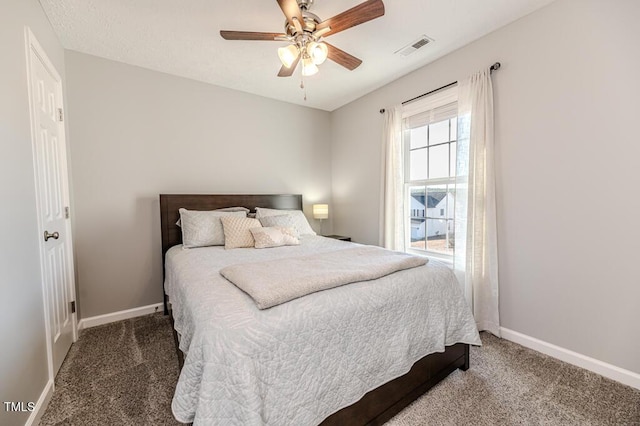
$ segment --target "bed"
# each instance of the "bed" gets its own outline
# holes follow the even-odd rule
[[[182,370],[172,405],[174,415],[179,421],[197,424],[240,424],[351,425],[382,424],[455,370],[469,368],[469,344],[481,344],[473,319],[448,268],[434,261],[414,270],[401,271],[373,281],[355,283],[316,293],[264,310],[257,309],[251,298],[221,276],[218,271],[226,265],[291,257],[345,249],[353,244],[317,236],[303,236],[299,246],[270,249],[244,249],[226,250],[222,247],[181,248],[181,229],[175,225],[179,208],[204,211],[240,205],[252,210],[257,207],[285,210],[302,210],[302,195],[162,195],[160,199],[163,261],[166,276],[163,285],[166,314],[172,314],[176,339]],[[417,281],[428,281],[434,294],[429,296],[417,287]],[[420,273],[430,274],[427,280],[415,278]],[[424,310],[427,320],[419,319],[420,310]],[[442,302],[434,295],[445,292]],[[398,309],[398,305],[415,307]]]

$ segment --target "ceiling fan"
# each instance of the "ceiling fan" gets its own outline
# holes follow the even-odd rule
[[[241,31],[220,31],[221,36],[226,40],[287,41],[289,45],[278,49],[278,54],[283,65],[278,73],[278,77],[288,77],[292,75],[299,62],[302,62],[302,76],[309,76],[318,72],[318,65],[324,62],[327,58],[350,70],[357,68],[363,61],[324,41],[324,37],[329,36],[374,19],[384,15],[385,11],[382,0],[368,0],[329,19],[323,21],[309,10],[314,0],[276,0],[286,17],[284,33],[249,32]]]

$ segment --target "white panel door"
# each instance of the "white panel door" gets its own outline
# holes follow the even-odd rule
[[[72,258],[71,227],[68,218],[68,185],[65,138],[62,111],[62,87],[60,77],[49,61],[37,42],[29,31],[28,36],[29,58],[30,98],[34,151],[36,181],[38,197],[38,211],[41,234],[40,238],[47,333],[49,341],[51,376],[56,375],[76,335],[75,316],[72,312],[71,303],[74,299],[74,279]]]

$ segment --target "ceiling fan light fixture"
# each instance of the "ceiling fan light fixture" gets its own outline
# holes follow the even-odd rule
[[[300,54],[300,52],[296,45],[291,44],[285,47],[280,47],[278,50],[278,55],[282,63],[285,67],[290,68],[296,60]]]
[[[317,66],[310,57],[307,56],[303,58],[302,63],[302,75],[306,77],[311,76],[316,74],[319,70]]]
[[[314,65],[319,65],[326,61],[328,54],[328,49],[325,43],[312,42],[307,45],[307,52],[313,61]]]
[[[314,0],[276,0],[286,19],[283,33],[220,30],[220,34],[223,39],[245,41],[249,40],[282,41],[288,42],[287,46],[278,49],[278,55],[282,63],[277,77],[291,77],[301,62],[303,76],[309,76],[318,72],[318,66],[328,59],[349,70],[354,70],[361,64],[361,60],[349,54],[330,44],[323,42],[324,37],[333,35],[378,18],[385,14],[385,8],[382,0],[365,0],[357,5],[330,18],[323,20],[309,10]]]

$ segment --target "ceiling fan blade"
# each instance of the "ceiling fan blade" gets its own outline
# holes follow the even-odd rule
[[[324,21],[316,26],[316,31],[321,30],[327,27],[330,27],[330,31],[326,32],[325,36],[331,35],[361,24],[369,21],[384,15],[385,9],[382,0],[368,0],[350,9]]]
[[[329,59],[350,70],[353,70],[359,66],[363,61],[359,59],[328,43],[324,42],[328,48],[328,59]]]
[[[299,55],[292,64],[289,68],[283,65],[280,70],[278,74],[278,77],[288,77],[292,76],[300,60],[301,56],[302,55]]]
[[[280,37],[287,37],[287,35],[282,33],[273,33],[257,32],[235,31],[227,31],[221,30],[220,35],[226,40],[244,40],[273,41]]]
[[[277,0],[278,3],[283,12],[286,17],[289,24],[297,28],[301,28],[301,25],[304,25],[304,22],[301,10],[296,0]],[[297,19],[298,25],[296,26],[295,22]]]

